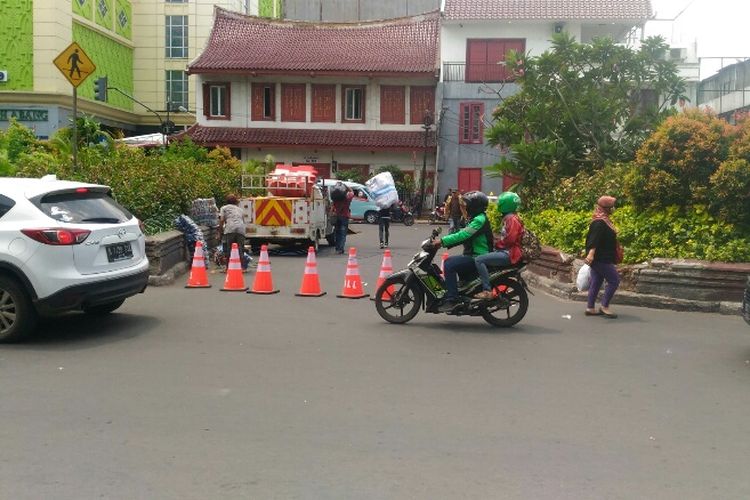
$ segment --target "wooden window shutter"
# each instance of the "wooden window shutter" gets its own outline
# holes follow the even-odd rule
[[[282,104],[281,121],[291,121],[302,122],[306,121],[306,84],[282,84]]]
[[[312,101],[311,120],[314,122],[335,122],[336,116],[336,86],[325,84],[314,84],[312,87]]]
[[[430,113],[434,113],[435,99],[435,91],[434,87],[428,86],[412,86],[410,89],[410,124],[422,124],[424,119],[425,111],[429,111]]]
[[[392,124],[405,124],[405,88],[402,86],[381,86],[380,107],[381,123]]]
[[[210,114],[210,87],[209,83],[205,82],[202,85],[203,109],[203,113],[207,118]]]

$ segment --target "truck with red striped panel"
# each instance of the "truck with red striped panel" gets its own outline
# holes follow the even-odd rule
[[[266,175],[243,175],[242,180],[243,191],[248,189],[250,196],[242,196],[238,203],[244,214],[247,242],[255,248],[263,244],[298,245],[312,245],[317,251],[320,239],[326,239],[329,243],[333,241],[333,227],[328,215],[330,204],[328,197],[323,195],[321,188],[315,184],[314,178],[304,175],[278,175],[273,173]]]

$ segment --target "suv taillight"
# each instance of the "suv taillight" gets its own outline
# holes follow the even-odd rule
[[[24,229],[20,231],[27,236],[41,243],[51,245],[70,245],[79,244],[86,240],[90,233],[90,230],[78,229],[46,228],[41,229]]]

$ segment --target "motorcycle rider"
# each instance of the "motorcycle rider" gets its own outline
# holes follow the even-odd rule
[[[450,248],[463,243],[464,247],[463,255],[449,257],[444,264],[446,292],[443,302],[438,308],[439,312],[451,312],[459,302],[458,293],[458,277],[467,278],[475,275],[476,271],[475,257],[488,253],[493,249],[493,235],[489,219],[485,212],[488,205],[488,196],[480,191],[470,191],[463,196],[467,213],[470,219],[466,227],[452,234],[433,239],[432,243],[437,247],[443,246]]]
[[[497,207],[502,216],[502,229],[495,241],[495,250],[479,256],[475,260],[477,272],[480,278],[483,290],[473,296],[477,299],[491,299],[493,295],[487,265],[498,266],[505,266],[519,262],[522,258],[521,238],[525,227],[516,212],[521,203],[519,195],[513,192],[504,192],[498,197]]]

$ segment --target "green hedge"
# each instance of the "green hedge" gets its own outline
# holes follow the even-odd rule
[[[624,263],[635,263],[644,262],[656,257],[693,259],[730,262],[750,262],[750,235],[738,227],[716,220],[704,206],[696,206],[684,216],[677,207],[669,207],[660,211],[637,212],[634,208],[627,206],[615,210],[612,218],[618,229],[618,236],[625,249]],[[534,213],[520,213],[524,223],[538,235],[542,243],[574,255],[582,255],[585,247],[585,238],[591,217],[591,211],[575,211],[549,209]],[[493,206],[489,212],[495,228],[499,226],[499,216]]]
[[[17,165],[16,176],[37,177],[50,173],[56,174],[61,179],[75,180],[109,185],[120,203],[131,211],[149,227],[163,227],[163,223],[151,224],[152,220],[162,220],[176,213],[188,213],[193,199],[215,197],[220,203],[228,193],[240,193],[242,164],[224,148],[218,148],[209,152],[188,142],[184,144],[171,144],[164,154],[126,146],[119,146],[112,150],[94,147],[84,148],[79,155],[79,166],[74,169],[68,161],[61,161],[49,154],[36,152],[21,158]]]

